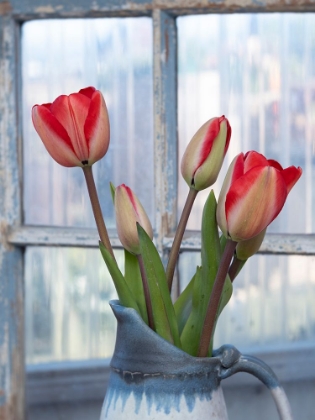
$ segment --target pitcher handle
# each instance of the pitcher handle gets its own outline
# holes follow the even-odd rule
[[[281,420],[293,420],[291,408],[286,395],[277,377],[270,367],[258,358],[251,356],[243,355],[233,346],[229,345],[225,345],[213,352],[213,356],[221,358],[221,367],[220,378],[223,379],[227,378],[239,372],[246,372],[255,376],[268,387],[272,394]]]

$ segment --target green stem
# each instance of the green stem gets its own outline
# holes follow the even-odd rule
[[[172,245],[166,270],[166,276],[169,289],[171,292],[174,273],[179,252],[181,243],[186,227],[189,216],[194,202],[197,195],[198,191],[190,188],[185,204],[175,235],[174,240]]]
[[[82,168],[84,174],[91,203],[93,212],[97,227],[101,242],[102,242],[106,249],[110,252],[111,256],[115,259],[112,246],[111,245],[105,224],[103,217],[102,212],[99,201],[91,166],[85,166]]]
[[[226,277],[227,276],[231,260],[233,256],[237,243],[231,240],[228,240],[223,253],[217,273],[215,281],[213,287],[208,305],[203,327],[201,335],[200,343],[198,353],[198,357],[206,357],[208,352],[209,345],[214,332],[214,329],[216,321],[216,315],[218,310],[223,289]]]
[[[148,318],[149,326],[152,330],[155,330],[152,305],[148,284],[148,282],[144,265],[143,259],[141,254],[137,255],[137,256],[140,269],[143,286],[145,300]]]

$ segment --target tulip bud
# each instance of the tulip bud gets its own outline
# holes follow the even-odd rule
[[[226,176],[219,196],[217,208],[217,222],[224,235],[237,242],[245,241],[258,235],[275,219],[281,210],[285,202],[290,191],[302,174],[302,168],[292,166],[285,169],[277,162],[273,160],[268,160],[262,155],[254,151],[251,151],[245,154],[241,153],[234,159],[229,168]]]
[[[107,151],[109,144],[109,120],[106,105],[101,92],[92,87],[88,87],[68,96],[64,95],[59,96],[53,103],[39,105],[35,105],[32,110],[32,118],[34,126],[49,153],[60,165],[68,167],[81,166],[79,167],[90,166],[104,156]]]
[[[228,149],[231,135],[231,128],[227,119],[224,116],[211,119],[201,126],[189,143],[183,156],[181,164],[181,169],[182,175],[189,187],[199,191],[211,186],[216,181],[226,153]]]
[[[236,257],[240,260],[244,261],[251,257],[252,256],[257,253],[262,243],[266,233],[267,228],[263,230],[257,235],[250,239],[243,241],[238,242],[237,246],[236,247]]]
[[[138,222],[146,232],[151,239],[153,238],[153,232],[151,224],[145,211],[139,200],[130,188],[123,184],[116,188],[115,195],[115,209],[117,230],[119,238],[124,248],[130,252],[137,255],[140,254],[140,246],[136,223]]]

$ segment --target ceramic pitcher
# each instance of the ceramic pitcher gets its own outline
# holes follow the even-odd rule
[[[289,404],[285,394],[276,376],[268,366],[257,358],[242,355],[235,347],[228,345],[223,346],[213,354],[212,358],[204,358],[192,357],[163,339],[146,325],[134,309],[122,307],[117,301],[112,301],[111,305],[118,322],[115,350],[111,363],[111,369],[109,382],[103,406],[100,420],[156,420],[198,420],[202,419],[215,420],[228,420],[227,412],[223,394],[220,384],[222,380],[240,371],[250,373],[262,381],[272,392],[278,411],[280,420],[293,420]]]

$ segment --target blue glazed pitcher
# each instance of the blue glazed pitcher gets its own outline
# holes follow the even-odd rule
[[[109,383],[103,406],[100,420],[132,420],[136,419],[140,420],[195,420],[228,420],[224,398],[220,384],[222,380],[238,372],[247,372],[257,377],[270,389],[274,398],[281,420],[293,420],[291,410],[285,394],[277,378],[271,369],[257,358],[242,355],[235,347],[226,345],[217,350],[211,358],[202,358],[192,357],[163,339],[146,325],[134,309],[122,307],[118,301],[112,301],[111,306],[118,322],[115,350],[111,363],[111,369]]]

